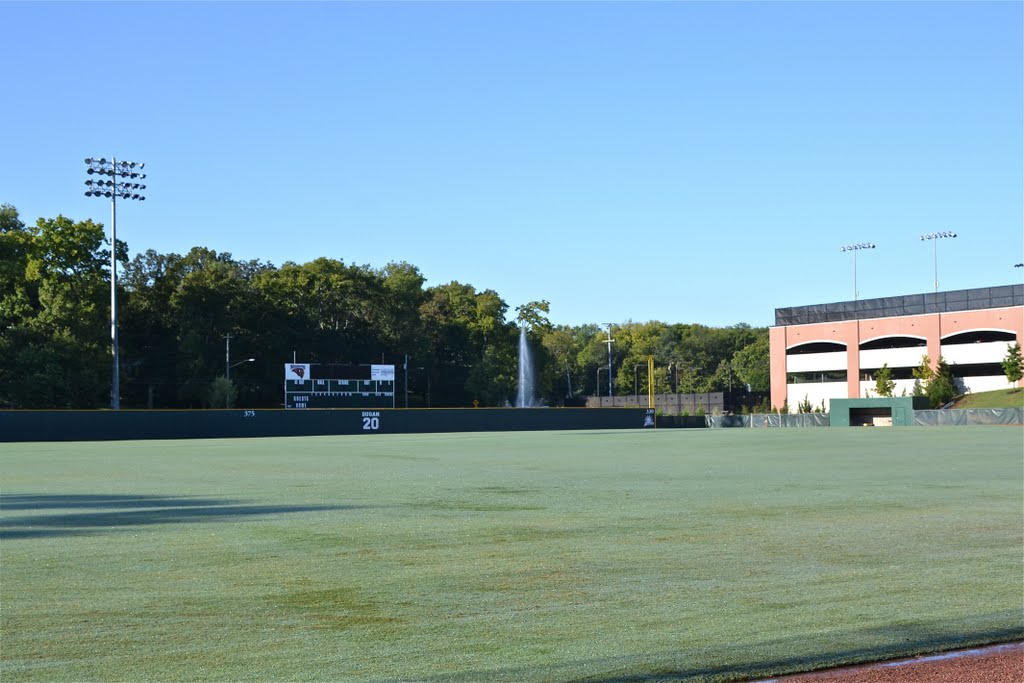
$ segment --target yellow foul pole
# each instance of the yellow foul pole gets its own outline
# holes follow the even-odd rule
[[[655,408],[655,386],[654,363],[654,359],[653,355],[648,355],[648,392],[649,408]]]

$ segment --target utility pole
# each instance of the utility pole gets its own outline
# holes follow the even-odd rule
[[[225,378],[230,380],[230,339],[232,335],[229,333],[225,335],[226,345],[225,372]]]
[[[612,323],[604,323],[609,328],[607,332],[608,336],[604,343],[608,344],[608,382],[609,398],[613,398],[612,365],[612,345],[615,341],[611,336],[611,329]]]

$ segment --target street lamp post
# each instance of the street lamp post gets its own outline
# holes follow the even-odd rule
[[[111,406],[114,411],[120,409],[119,369],[119,352],[116,285],[117,279],[116,253],[117,249],[116,234],[116,200],[119,196],[124,199],[146,200],[139,192],[146,189],[145,185],[133,181],[147,178],[145,174],[141,172],[146,164],[126,161],[117,161],[113,156],[111,160],[86,158],[87,174],[105,176],[110,179],[89,179],[85,181],[86,188],[85,197],[111,197],[111,323],[112,369]],[[125,182],[126,178],[134,182]]]
[[[957,233],[949,231],[942,231],[935,233],[927,233],[920,236],[920,241],[930,240],[933,244],[933,262],[934,284],[934,291],[937,292],[939,287],[939,282],[937,274],[937,240],[944,238],[957,238]]]
[[[226,366],[226,379],[230,382],[230,369],[244,364],[255,361],[255,358],[249,358]],[[225,397],[225,408],[227,409],[231,407],[231,391],[227,390]]]
[[[230,358],[230,340],[232,336],[230,333],[225,335],[226,343],[225,374],[226,379],[230,380],[230,370],[233,368],[249,362],[254,362],[256,358],[250,358],[242,360],[232,364]]]
[[[849,244],[841,247],[841,252],[851,251],[853,254],[854,289],[854,300],[856,301],[859,296],[857,285],[857,251],[867,249],[876,249],[875,245],[872,243],[860,243],[856,244]]]
[[[248,358],[229,365],[226,370],[226,379],[230,380],[230,369],[234,368],[247,363],[253,362],[257,359],[254,358]]]

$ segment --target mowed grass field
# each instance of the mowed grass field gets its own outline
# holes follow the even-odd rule
[[[611,681],[742,680],[840,664],[1023,638],[1024,431],[1015,427],[596,431],[0,445],[0,677],[4,681]]]

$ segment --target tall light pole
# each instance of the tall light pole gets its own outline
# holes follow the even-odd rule
[[[876,249],[875,245],[872,243],[860,243],[856,244],[852,244],[841,246],[841,252],[845,252],[849,251],[853,253],[854,290],[854,301],[858,300],[859,294],[857,286],[857,251],[867,249]]]
[[[117,249],[116,234],[116,201],[117,197],[142,201],[146,198],[139,193],[147,187],[134,181],[146,178],[142,171],[146,164],[126,161],[117,161],[113,156],[111,160],[86,158],[87,174],[92,175],[108,176],[108,179],[89,179],[85,181],[86,189],[85,196],[90,197],[94,196],[111,198],[111,338],[112,350],[112,373],[111,406],[112,410],[120,410],[119,388],[119,353],[116,286],[117,276],[116,253]],[[125,182],[126,178],[133,182]]]
[[[934,291],[937,292],[939,287],[939,282],[937,274],[937,240],[944,238],[957,238],[957,233],[949,231],[942,231],[935,233],[927,233],[920,236],[920,241],[930,240],[933,244],[933,262],[934,284]]]
[[[612,323],[604,323],[609,328],[607,332],[608,336],[604,343],[608,344],[608,388],[609,392],[608,394],[610,398],[613,396],[612,367],[612,345],[614,341],[611,336],[611,329]]]

